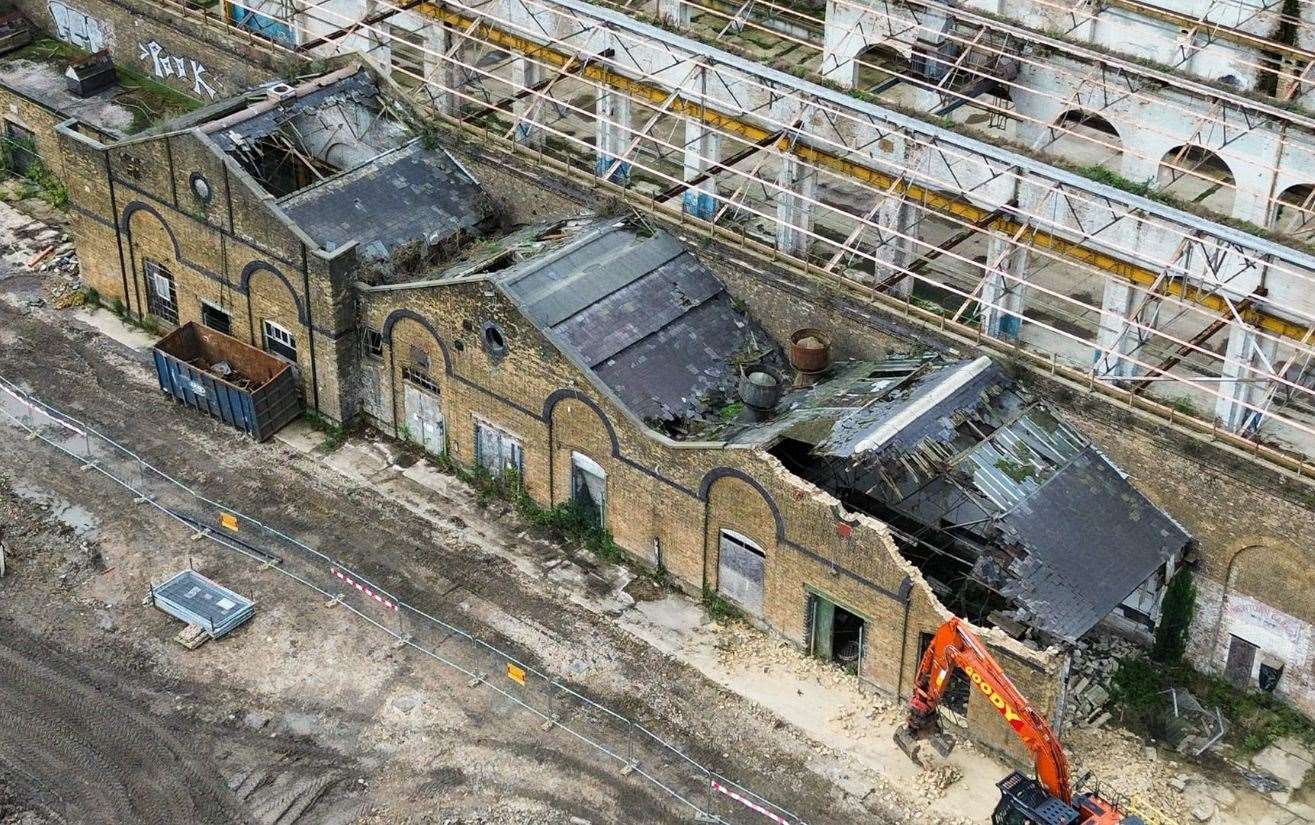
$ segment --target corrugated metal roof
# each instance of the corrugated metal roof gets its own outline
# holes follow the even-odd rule
[[[845,457],[861,452],[906,451],[927,438],[950,440],[958,416],[985,403],[987,389],[1002,382],[1003,376],[998,367],[987,358],[964,360],[926,371],[888,393],[881,394],[869,403],[839,420],[830,437],[816,448],[817,453]]]

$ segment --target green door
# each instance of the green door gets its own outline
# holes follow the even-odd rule
[[[833,630],[835,611],[834,604],[815,594],[810,594],[812,604],[813,620],[812,647],[813,655],[826,661],[831,661],[833,657]]]

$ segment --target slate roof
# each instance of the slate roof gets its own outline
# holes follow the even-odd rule
[[[299,191],[279,201],[284,212],[325,249],[331,250],[356,239],[362,260],[385,260],[399,247],[417,240],[431,245],[482,225],[494,215],[494,207],[477,182],[444,152],[425,149],[418,140],[369,163]]]
[[[1085,634],[1166,562],[1181,552],[1190,538],[1179,525],[1132,487],[1121,472],[1092,446],[1088,446],[1062,470],[1000,519],[1005,538],[1016,540],[1028,548],[1027,557],[1010,565],[1014,581],[1004,588],[1005,595],[1019,599],[1031,614],[1029,624],[1072,641]]]
[[[732,359],[757,343],[774,349],[771,339],[734,305],[721,282],[672,236],[662,231],[649,233],[626,221],[606,221],[597,225],[555,253],[533,259],[498,278],[501,287],[525,314],[581,366],[595,375],[640,419],[650,422],[666,422],[705,413],[710,398],[732,397],[740,374]]]
[[[966,556],[978,558],[973,574],[1011,600],[1029,625],[1071,642],[1085,634],[1189,543],[1190,535],[1140,493],[1087,439],[1044,405],[1031,400],[988,358],[939,364],[905,359],[840,364],[817,386],[786,395],[774,419],[735,437],[739,440],[786,437],[808,444],[819,466],[833,469],[817,473],[818,480],[844,478],[850,489],[860,491],[919,524],[960,537]]]

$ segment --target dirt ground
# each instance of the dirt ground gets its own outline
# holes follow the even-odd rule
[[[8,551],[8,575],[0,581],[0,818],[0,822],[177,823],[632,823],[689,822],[693,810],[561,730],[543,731],[538,718],[455,670],[414,651],[314,592],[209,541],[191,541],[189,531],[149,507],[134,506],[128,491],[13,426],[0,425],[0,526]],[[49,307],[32,305],[45,277],[11,267],[0,275],[0,373],[87,422],[199,489],[334,554],[432,614],[467,628],[600,702],[636,718],[701,761],[814,823],[889,821],[811,768],[817,746],[760,707],[738,698],[563,596],[551,578],[567,566],[561,548],[515,532],[504,512],[485,510],[459,485],[433,499],[429,519],[397,505],[385,485],[359,486],[278,441],[259,445],[199,415],[177,409],[161,397],[144,355]],[[188,565],[258,601],[255,619],[228,637],[190,652],[171,641],[182,625],[142,602],[149,583]],[[615,589],[617,572],[574,557],[569,564],[603,600],[627,598]],[[680,774],[670,755],[640,740],[633,755],[641,768],[664,778]],[[719,796],[712,806],[729,822],[763,822],[764,818]],[[474,668],[459,640],[435,639],[433,647]],[[380,446],[395,474],[410,462]],[[702,787],[690,780],[676,789],[693,797]]]
[[[500,665],[454,633],[394,617],[365,600],[350,600],[360,615],[226,547],[193,537],[193,530],[134,500],[126,489],[9,423],[0,413],[0,539],[7,549],[8,575],[0,579],[0,823],[392,823],[589,825],[693,822],[693,809],[640,776],[646,772],[729,824],[771,821],[717,794],[670,752],[577,705],[559,705],[563,722],[614,751],[611,757],[520,707],[506,682],[471,680],[470,673],[495,674]],[[481,504],[468,488],[382,438],[365,432],[332,449],[320,445],[323,435],[299,423],[262,446],[160,396],[146,353],[150,338],[123,328],[109,313],[53,309],[68,279],[22,268],[32,246],[53,243],[49,233],[25,224],[8,239],[0,231],[0,374],[95,427],[205,494],[320,548],[431,615],[473,633],[608,707],[634,718],[699,761],[799,815],[788,822],[946,824],[986,821],[1003,767],[961,742],[957,767],[922,773],[894,751],[889,735],[903,712],[836,670],[748,627],[710,622],[692,602],[633,572],[561,547],[523,528],[504,504]],[[1216,811],[1211,822],[1289,825],[1300,818],[1231,780],[1212,777],[1115,729],[1072,732],[1066,744],[1077,765],[1162,817],[1149,823],[1192,821],[1196,810]],[[182,625],[142,601],[150,583],[189,566],[257,601],[256,618],[229,636],[189,652],[172,640]],[[328,570],[299,568],[324,588]],[[397,642],[408,635],[435,655]]]

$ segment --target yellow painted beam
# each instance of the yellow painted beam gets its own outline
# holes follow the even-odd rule
[[[485,42],[527,55],[544,64],[561,68],[573,59],[573,55],[504,30],[441,6],[425,3],[417,8],[427,16],[464,30],[475,24],[474,35]],[[1063,257],[1107,272],[1147,287],[1159,279],[1159,272],[1045,231],[1028,229],[1023,234],[1034,247],[1050,250]],[[869,166],[798,141],[787,150],[812,164],[887,190],[895,183],[896,177]],[[721,131],[752,143],[762,140],[774,131],[677,96],[668,108],[672,114],[699,120]],[[990,211],[954,194],[901,181],[894,191],[941,213],[975,224],[983,220]],[[576,75],[627,93],[630,97],[661,105],[671,97],[671,90],[655,84],[626,77],[592,62]],[[1228,303],[1221,297],[1173,280],[1160,286],[1160,291],[1205,307],[1212,315],[1229,314]],[[1308,328],[1254,308],[1241,313],[1244,320],[1272,334],[1304,341]],[[997,217],[987,224],[988,229],[1012,236],[1024,225],[1009,217]]]

